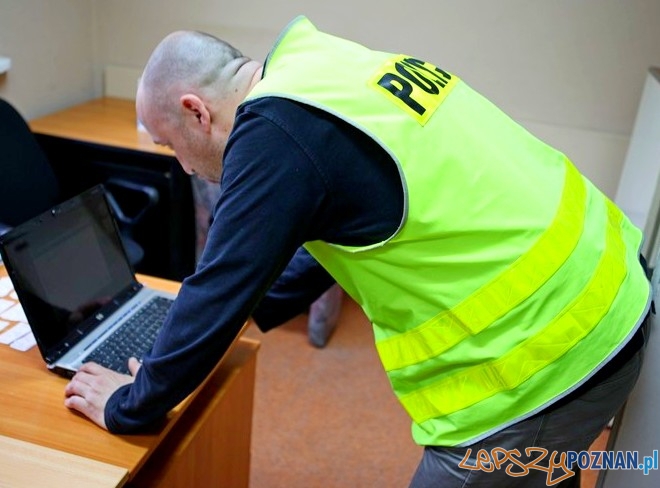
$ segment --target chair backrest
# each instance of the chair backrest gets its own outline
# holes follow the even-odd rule
[[[59,194],[59,186],[51,165],[24,118],[10,103],[0,98],[0,224],[14,226],[48,209],[58,202]]]

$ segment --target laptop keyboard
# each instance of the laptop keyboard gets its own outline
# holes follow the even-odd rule
[[[130,318],[85,359],[85,361],[93,361],[105,367],[124,374],[129,374],[127,362],[129,357],[135,357],[139,359],[146,353],[150,351],[156,336],[173,301],[165,297],[154,297]]]

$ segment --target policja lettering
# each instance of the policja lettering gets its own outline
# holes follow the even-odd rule
[[[418,121],[420,125],[424,125],[460,79],[431,64],[415,58],[400,55],[389,59],[380,67],[376,74],[371,80],[370,84],[382,93],[387,94],[388,98]]]

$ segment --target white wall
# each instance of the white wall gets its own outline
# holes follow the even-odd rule
[[[459,75],[541,138],[565,151],[586,174],[610,196],[614,196],[648,66],[660,64],[660,1],[656,0],[535,0],[418,0],[414,2],[382,2],[378,4],[365,0],[310,1],[306,0],[253,0],[238,2],[199,0],[184,2],[169,0],[117,0],[97,2],[99,62],[104,65],[136,68],[131,77],[135,78],[155,44],[171,30],[186,28],[205,30],[224,38],[250,56],[263,59],[280,30],[297,14],[307,15],[320,29],[358,41],[375,49],[402,52],[423,58]],[[126,84],[130,89],[136,84],[132,78]]]
[[[0,0],[0,55],[11,58],[12,65],[9,72],[0,76],[0,97],[7,99],[28,119],[92,98],[95,94],[93,52],[94,39],[93,30],[93,0]]]
[[[660,220],[660,193],[657,186],[660,181],[660,67],[648,71],[629,145],[617,191],[615,201],[629,216],[633,223],[645,231],[646,238],[641,252],[653,263],[660,248]]]

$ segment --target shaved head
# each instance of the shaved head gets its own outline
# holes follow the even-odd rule
[[[234,60],[246,59],[240,52],[228,43],[209,34],[195,31],[177,31],[164,38],[158,45],[148,60],[141,78],[141,89],[148,98],[148,102],[159,109],[169,113],[172,107],[167,107],[167,100],[173,101],[182,93],[191,91],[203,95],[211,93],[215,96],[222,95],[223,81],[227,81],[227,69]]]
[[[253,86],[261,79],[262,69],[261,63],[244,56],[228,43],[208,34],[195,31],[177,31],[170,34],[159,43],[148,60],[139,83],[136,98],[136,110],[138,119],[148,131],[155,143],[172,149],[185,172],[189,174],[196,174],[210,181],[219,182],[224,151],[234,123],[237,108],[244,100]]]

